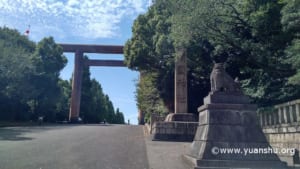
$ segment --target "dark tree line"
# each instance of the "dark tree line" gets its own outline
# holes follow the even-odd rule
[[[89,67],[84,67],[83,74],[82,88],[81,103],[80,114],[85,122],[90,123],[94,123],[101,122],[105,121],[109,123],[121,124],[125,124],[123,113],[121,113],[118,107],[115,111],[114,106],[110,100],[108,95],[104,94],[101,86],[99,82],[94,79],[90,79],[90,74]],[[84,59],[89,59],[86,55]]]
[[[188,88],[189,112],[196,113],[198,106],[202,104],[202,99],[209,93],[209,76],[213,62],[226,62],[226,69],[233,78],[238,77],[245,93],[249,95],[260,107],[269,106],[300,97],[300,45],[299,41],[300,21],[300,1],[294,0],[246,0],[242,1],[230,0],[156,0],[146,13],[141,15],[136,19],[132,28],[133,34],[126,44],[125,49],[126,63],[130,68],[141,72],[141,77],[137,87],[137,99],[139,109],[146,113],[146,118],[151,113],[158,113],[173,112],[174,92],[174,63],[178,51],[182,48],[186,48],[188,57]]]
[[[71,81],[63,80],[59,77],[61,71],[67,63],[67,59],[63,54],[62,48],[56,44],[52,37],[46,38],[37,43],[32,42],[25,36],[21,35],[18,31],[4,27],[0,29],[0,121],[36,121],[39,116],[43,116],[45,121],[52,122],[66,120],[68,119],[71,90]],[[103,93],[101,86],[95,79],[90,79],[89,69],[85,68],[83,77],[82,98],[82,105],[80,111],[80,115],[86,123],[97,123],[105,120],[110,123],[124,123],[124,117],[122,112],[114,109],[113,105],[108,96]]]

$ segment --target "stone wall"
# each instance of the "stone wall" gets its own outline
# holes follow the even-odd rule
[[[294,156],[280,154],[280,158],[285,161],[290,165],[300,164],[299,152],[300,148],[300,99],[296,100],[277,105],[274,105],[275,111],[271,112],[259,112],[258,116],[265,135],[273,148],[278,148],[282,149],[295,148],[296,152]]]
[[[165,120],[166,116],[154,113],[152,113],[150,117],[150,134],[154,133],[153,132],[153,128],[155,123],[158,122],[163,122]]]
[[[286,124],[290,124],[299,125],[300,123],[300,99],[292,101],[277,105],[274,106],[275,110],[274,112],[262,112],[258,114],[261,126],[270,126]]]
[[[174,121],[172,122],[157,122],[153,124],[152,131],[153,135],[152,136],[152,140],[169,141],[193,141],[197,129],[198,123],[199,122],[182,122]]]
[[[296,164],[300,164],[299,149],[300,151],[300,126],[298,125],[293,126],[291,125],[285,125],[281,126],[272,126],[264,127],[263,129],[264,133],[270,144],[273,148],[278,148],[282,150],[292,149],[291,148],[295,149],[295,153],[294,155],[288,154],[281,154],[278,156],[282,159],[281,160],[285,161],[291,166],[292,166]]]

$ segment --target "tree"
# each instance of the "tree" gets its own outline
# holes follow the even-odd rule
[[[31,89],[30,91],[31,82],[29,78],[28,78],[32,73],[34,69],[34,66],[31,62],[30,57],[31,53],[35,50],[35,44],[27,39],[25,36],[20,35],[20,33],[14,30],[4,27],[0,29],[0,109],[1,111],[0,116],[0,120],[7,120],[11,121],[16,120],[26,120],[30,117],[28,104],[27,106],[26,102],[30,96]]]
[[[143,111],[145,114],[146,121],[150,121],[150,116],[152,113],[161,114],[166,114],[167,112],[166,106],[164,104],[161,97],[160,96],[158,90],[155,85],[156,76],[155,73],[141,73],[140,76],[139,82],[137,83],[136,96],[137,103],[138,109]]]
[[[18,32],[5,27],[0,29],[0,47],[1,51],[0,54],[0,99],[1,103],[0,108],[1,112],[0,119],[3,120],[17,121],[36,120],[38,116],[45,116],[46,121],[55,121],[57,111],[66,111],[67,110],[62,110],[62,104],[58,102],[63,101],[62,96],[61,84],[66,88],[67,87],[67,83],[60,83],[59,73],[65,65],[67,60],[63,55],[62,48],[55,43],[52,37],[43,39],[37,44],[29,40]],[[61,106],[60,110],[57,106]]]
[[[283,30],[290,35],[293,39],[285,51],[287,58],[287,62],[291,64],[292,64],[293,68],[296,69],[296,73],[292,76],[289,79],[289,83],[296,85],[300,85],[300,2],[295,0],[291,0],[289,1],[285,1],[283,2],[284,6],[281,11],[282,16],[281,21],[281,22],[283,26]]]
[[[289,79],[289,83],[292,84],[296,85],[300,85],[300,40],[299,38],[295,38],[292,42],[292,44],[291,45],[287,47],[285,51],[288,58],[287,60],[291,65],[292,63],[293,68],[296,69],[296,73],[292,76]]]
[[[118,107],[116,110],[115,119],[115,123],[118,124],[125,124],[124,116],[122,112],[121,113]]]
[[[61,93],[58,99],[56,106],[56,120],[61,121],[67,121],[69,117],[70,100],[71,98],[71,82],[67,80],[62,80],[60,79],[58,83],[60,88],[60,93]]]
[[[94,108],[92,106],[92,98],[93,94],[91,90],[92,84],[90,77],[90,73],[89,66],[85,66],[83,67],[82,80],[81,96],[80,111],[80,115],[83,119],[84,122],[89,123],[90,123],[93,118],[92,117],[94,112],[93,111]],[[83,60],[87,60],[89,58],[86,56],[85,55]]]
[[[196,37],[200,37],[205,40],[214,48],[210,55],[215,62],[222,62],[226,61],[227,70],[232,77],[239,77],[243,86],[245,92],[252,97],[254,101],[262,106],[276,103],[299,96],[299,92],[295,86],[287,85],[287,77],[291,76],[295,71],[285,62],[284,51],[284,46],[291,41],[290,35],[282,30],[282,26],[280,21],[281,17],[280,12],[283,6],[279,1],[273,0],[262,1],[254,0],[241,1],[227,0],[201,0],[197,1],[191,0],[186,1],[178,0],[172,2],[171,6],[174,12],[173,22],[172,26],[175,45],[190,46],[190,41]]]
[[[298,20],[299,2],[282,0],[247,0],[243,1],[227,0],[157,0],[149,9],[147,13],[140,15],[135,21],[132,29],[133,33],[132,38],[127,41],[124,52],[127,65],[132,69],[139,70],[144,78],[138,83],[137,96],[138,106],[148,117],[151,111],[160,112],[151,107],[157,100],[163,100],[163,106],[167,107],[169,112],[173,111],[174,91],[174,62],[179,49],[183,48],[187,49],[188,65],[188,88],[189,112],[195,113],[203,98],[210,91],[209,76],[213,62],[225,62],[226,70],[233,78],[238,77],[245,93],[251,97],[253,101],[261,106],[267,106],[293,99],[300,96],[299,86],[292,82],[300,76],[295,73],[299,70],[298,53],[298,30]],[[285,24],[292,28],[297,33],[291,33]],[[156,108],[161,106],[159,104],[154,104]],[[157,90],[157,95],[152,92]]]
[[[137,86],[137,96],[138,106],[141,111],[145,112],[147,119],[151,113],[163,113],[174,112],[174,72],[176,52],[176,42],[172,35],[172,31],[174,12],[170,7],[172,1],[166,0],[162,1],[156,1],[146,14],[141,15],[136,19],[132,29],[133,29],[133,35],[131,39],[127,41],[124,52],[126,64],[132,69],[140,71],[141,75],[140,81]],[[205,39],[197,38],[197,37],[186,46],[188,58],[188,88],[189,112],[197,113],[197,107],[202,103],[202,97],[208,94],[209,80],[206,67],[211,67],[209,55],[211,48],[210,44]]]
[[[55,43],[53,37],[43,39],[38,43],[35,51],[31,57],[32,62],[35,67],[33,75],[31,75],[30,80],[32,83],[32,88],[33,88],[32,92],[33,96],[30,102],[33,114],[33,118],[37,118],[37,116],[45,116],[45,121],[55,121],[55,110],[58,99],[56,98],[61,95],[59,84],[59,76],[60,72],[64,67],[67,61],[66,57],[63,55],[63,51],[61,47]]]
[[[118,112],[115,112],[114,107],[111,101],[110,100],[108,95],[105,95],[99,82],[94,79],[90,79],[90,75],[89,66],[86,66],[83,68],[82,83],[81,99],[80,116],[84,118],[83,119],[85,123],[96,123],[103,122],[104,120],[109,123],[114,123],[123,124],[124,118],[122,113],[117,108]],[[86,56],[84,56],[84,60],[86,60],[89,58]],[[122,120],[123,117],[123,122]]]

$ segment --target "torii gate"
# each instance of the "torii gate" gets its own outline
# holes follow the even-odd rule
[[[86,53],[91,53],[112,54],[123,54],[123,46],[100,45],[93,45],[73,44],[60,44],[58,45],[62,46],[64,52],[68,52],[75,53],[75,57],[74,68],[72,86],[72,91],[69,116],[69,121],[74,123],[78,122],[80,109],[81,94],[82,76],[83,70],[83,66],[100,66],[121,67],[125,67],[124,61],[122,60],[94,60],[92,59],[84,61],[83,58],[83,54]]]

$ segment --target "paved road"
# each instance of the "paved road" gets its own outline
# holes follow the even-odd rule
[[[92,125],[82,125],[78,126],[56,126],[34,127],[16,127],[0,128],[0,169],[148,169],[148,163],[144,135],[142,126],[138,126],[114,125],[110,126]]]

